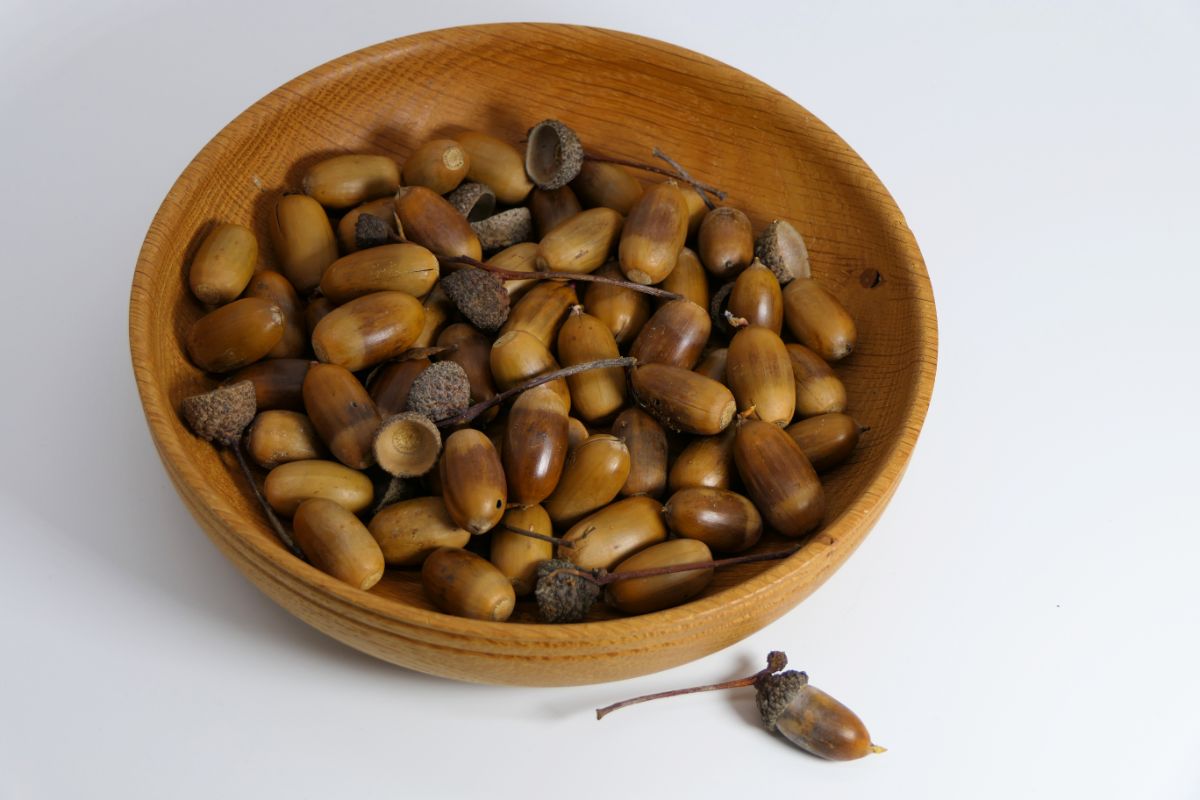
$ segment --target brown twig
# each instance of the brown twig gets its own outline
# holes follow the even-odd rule
[[[562,538],[543,534],[528,529],[517,527],[505,522],[501,522],[500,527],[519,535],[573,549],[575,547],[575,543]]]
[[[260,490],[253,477],[252,473],[239,444],[231,447],[243,472],[255,495],[277,536],[290,552],[303,560],[307,560],[302,552],[296,544],[292,536],[288,533]]]
[[[535,387],[558,379],[572,376],[593,369],[623,367],[631,367],[637,365],[637,359],[632,357],[618,357],[587,362],[559,369],[536,376],[499,393],[488,399],[475,404],[456,415],[435,421],[437,427],[449,427],[468,423],[489,409],[502,403],[514,396]]]
[[[699,188],[698,183],[681,165],[655,146],[652,155],[665,161],[669,164],[678,172],[680,177],[687,182],[698,191],[709,210],[715,209],[715,205],[704,191]],[[724,200],[725,196],[723,192],[718,195],[718,199]]]
[[[707,203],[712,207],[705,194],[711,194],[721,200],[726,198],[726,193],[718,188],[698,181],[690,177],[684,170],[673,171],[645,163],[615,157],[603,156],[585,152],[584,159],[603,163],[609,163],[642,170],[672,178],[684,180],[700,193]],[[656,156],[660,151],[656,147],[653,152]]]
[[[490,272],[506,280],[530,280],[537,279],[601,283],[619,286],[653,296],[670,300],[684,299],[682,295],[655,287],[589,273],[572,273],[547,270],[537,270],[529,272],[514,271],[491,265],[468,256],[439,257],[440,263],[466,265]]]

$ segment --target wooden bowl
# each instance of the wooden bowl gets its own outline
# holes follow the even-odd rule
[[[916,242],[887,190],[847,144],[789,98],[725,64],[662,42],[610,31],[558,25],[504,24],[440,30],[386,42],[322,65],[265,96],[218,133],[179,177],[152,222],[139,257],[131,293],[130,332],[133,365],[149,427],[164,464],[186,505],[218,548],[263,592],[299,618],[342,642],[397,665],[460,680],[517,685],[569,685],[616,680],[672,667],[728,646],[776,619],[816,589],[859,546],[897,487],[926,414],[936,364],[936,321],[931,287]],[[827,476],[828,524],[786,561],[727,569],[697,601],[640,617],[605,618],[574,625],[538,625],[527,610],[508,623],[481,622],[438,614],[423,597],[415,573],[395,569],[370,593],[350,588],[289,555],[276,540],[230,455],[191,435],[178,414],[182,399],[217,383],[188,363],[182,341],[202,309],[185,287],[186,266],[208,226],[217,219],[248,224],[259,234],[262,264],[273,265],[266,218],[279,191],[295,188],[305,167],[330,154],[362,151],[389,154],[401,162],[417,145],[437,135],[473,127],[517,143],[532,124],[547,117],[563,119],[595,152],[645,161],[658,145],[698,177],[728,191],[728,203],[746,210],[757,230],[777,216],[793,221],[806,238],[816,278],[839,297],[860,324],[858,351],[836,367],[851,397],[851,413],[871,427],[852,460]]]

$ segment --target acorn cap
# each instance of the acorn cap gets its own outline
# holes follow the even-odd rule
[[[533,225],[531,211],[526,207],[516,207],[489,217],[481,221],[469,223],[479,239],[482,249],[486,251],[498,250],[523,242],[531,241],[533,237]]]
[[[788,221],[776,219],[771,222],[759,235],[755,243],[755,257],[775,274],[781,285],[785,285],[796,277],[811,277],[811,272],[807,248],[799,232]]]
[[[808,675],[801,671],[790,670],[773,674],[762,675],[755,683],[757,707],[767,731],[774,731],[779,717],[795,698],[798,693],[808,682]]]
[[[415,477],[426,474],[436,463],[441,450],[441,435],[435,424],[423,414],[410,411],[390,417],[381,424],[375,436],[373,447],[378,466],[397,478]]]
[[[555,571],[578,568],[571,561],[562,559],[553,559],[539,562],[536,573],[537,577],[535,595],[541,619],[549,623],[565,623],[582,621],[600,594],[600,586],[594,582],[577,575]]]
[[[496,202],[495,193],[490,187],[482,183],[469,181],[461,184],[446,196],[446,200],[470,222],[477,222],[492,216]]]
[[[525,161],[526,174],[542,190],[558,189],[572,181],[580,172],[583,162],[583,148],[576,134],[561,121],[548,119],[537,124],[528,131]]]
[[[489,332],[497,331],[509,317],[509,296],[502,280],[483,270],[470,267],[445,275],[440,282],[441,288],[465,317],[479,329]]]
[[[357,219],[355,225],[355,247],[361,250],[375,247],[386,244],[391,240],[393,234],[386,220],[373,214],[363,213]]]
[[[245,428],[253,421],[257,409],[254,383],[248,379],[214,389],[205,393],[185,398],[182,403],[182,413],[189,426],[202,439],[235,448]]]
[[[406,410],[425,416],[428,420],[435,421],[451,417],[466,409],[470,402],[470,383],[467,375],[461,366],[452,361],[439,361],[421,371],[413,381],[408,398]]]

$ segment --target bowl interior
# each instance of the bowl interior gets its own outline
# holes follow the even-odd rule
[[[819,585],[858,545],[896,486],[925,415],[936,357],[936,327],[930,286],[917,245],[885,188],[845,143],[802,108],[765,85],[721,63],[663,43],[609,31],[557,25],[494,25],[436,31],[381,44],[322,66],[273,92],[238,117],[204,148],[174,186],[151,226],[138,263],[131,301],[131,342],[136,376],[152,434],[171,477],[209,535],[264,591],[307,620],[348,643],[407,666],[466,679],[524,683],[567,683],[632,675],[672,665],[729,644],[783,613]],[[826,528],[787,562],[730,569],[698,601],[659,614],[573,626],[480,623],[439,615],[423,598],[414,572],[393,571],[369,594],[347,588],[286,555],[275,539],[229,457],[189,434],[177,415],[181,400],[216,383],[187,362],[182,342],[191,323],[204,312],[186,290],[186,265],[209,225],[221,219],[250,225],[259,235],[262,265],[275,266],[265,223],[278,193],[297,187],[305,167],[326,156],[349,151],[389,154],[399,161],[428,138],[474,128],[517,143],[532,124],[552,116],[573,126],[589,151],[643,161],[659,146],[701,179],[728,191],[728,203],[747,211],[757,230],[776,217],[791,220],[806,238],[816,278],[846,305],[860,325],[857,352],[836,367],[850,398],[849,412],[870,428],[852,459],[825,479],[829,508]],[[612,657],[610,667],[585,674],[559,672],[547,677],[520,660],[552,645],[569,651],[568,643]],[[516,653],[507,670],[478,675],[467,643],[476,637]],[[713,634],[691,633],[688,644],[667,653],[646,645],[646,637],[691,628],[700,620]],[[449,636],[461,654],[411,655],[412,641]],[[401,627],[401,641],[374,648],[368,643]],[[741,617],[723,628],[713,622],[730,613]]]

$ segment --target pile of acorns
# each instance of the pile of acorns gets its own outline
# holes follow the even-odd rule
[[[725,196],[673,164],[671,171],[587,154],[573,131],[551,119],[530,129],[524,155],[513,145],[477,131],[426,142],[400,168],[385,155],[342,155],[312,165],[300,192],[279,196],[269,227],[279,271],[257,270],[258,241],[243,225],[219,224],[204,238],[187,275],[195,297],[214,308],[195,322],[186,338],[189,358],[204,371],[230,376],[222,388],[184,400],[183,414],[198,435],[248,453],[267,473],[263,488],[268,514],[284,542],[318,568],[363,590],[376,584],[386,568],[418,569],[429,600],[446,613],[505,621],[519,597],[533,593],[545,621],[581,620],[597,597],[623,613],[644,613],[683,603],[703,591],[721,564],[789,554],[796,548],[713,562],[713,551],[732,555],[756,546],[765,528],[795,541],[819,527],[826,507],[818,473],[847,459],[863,429],[845,413],[846,390],[828,364],[851,354],[856,327],[841,304],[811,278],[807,248],[791,223],[776,219],[756,236],[745,212],[711,202]],[[622,165],[676,175],[645,185]],[[292,517],[291,533],[275,516]]]

